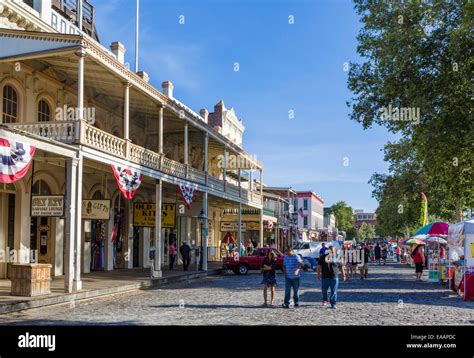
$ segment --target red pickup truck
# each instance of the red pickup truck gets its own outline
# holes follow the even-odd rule
[[[277,257],[277,270],[283,270],[283,263],[284,255],[278,249],[264,248],[255,248],[253,255],[240,257],[236,253],[234,257],[230,256],[224,259],[224,269],[232,270],[235,273],[239,275],[246,275],[249,270],[260,270],[262,266],[263,261],[267,255],[269,250],[273,250]]]

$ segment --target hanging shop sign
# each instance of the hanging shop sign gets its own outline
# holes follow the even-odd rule
[[[109,220],[110,216],[110,200],[82,200],[82,218],[89,220]]]
[[[265,220],[264,223],[264,230],[267,231],[272,231],[274,227],[274,225],[273,221],[269,220]]]
[[[43,196],[33,195],[31,201],[31,217],[60,217],[64,216],[64,195],[55,195]]]
[[[143,174],[139,171],[128,167],[117,165],[111,164],[112,170],[118,186],[123,195],[125,199],[131,200],[135,196],[138,191],[141,184],[143,178]]]
[[[258,222],[246,222],[247,229],[250,230],[260,230],[260,223]]]
[[[189,209],[194,199],[197,190],[197,186],[187,183],[189,184],[178,184],[178,188],[182,196],[184,202],[188,209]]]
[[[156,203],[134,203],[133,220],[134,226],[141,227],[155,227],[156,209]],[[176,208],[175,204],[162,203],[162,228],[174,228],[175,226]]]
[[[5,138],[6,137],[0,137],[0,183],[10,184],[19,180],[24,177],[28,170],[32,161],[35,151],[35,147],[27,143]]]
[[[221,232],[237,232],[238,230],[238,223],[236,222],[221,222]],[[242,221],[241,226],[241,231],[246,231],[247,227],[246,223]]]

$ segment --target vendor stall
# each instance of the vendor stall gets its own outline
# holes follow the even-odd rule
[[[448,247],[448,258],[449,260],[447,269],[448,273],[454,271],[454,278],[451,279],[451,288],[460,294],[465,301],[470,300],[474,298],[474,218],[469,219],[449,226],[448,239],[447,237]]]

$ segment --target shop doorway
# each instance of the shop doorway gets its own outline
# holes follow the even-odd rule
[[[108,224],[108,220],[90,220],[90,256],[91,254],[90,269],[92,271],[101,271],[105,270],[105,248],[107,237]],[[92,195],[92,200],[104,200],[103,194],[99,191],[97,191]]]
[[[31,217],[30,226],[31,224],[30,238],[31,262],[34,263],[39,263],[52,264],[53,260],[52,261],[53,256],[52,251],[53,250],[52,235],[53,228],[51,227],[52,221],[52,217]],[[32,195],[51,195],[51,190],[48,184],[43,180],[37,180],[32,188]]]

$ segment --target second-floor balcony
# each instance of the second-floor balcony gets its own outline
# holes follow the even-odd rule
[[[206,185],[215,190],[224,192],[235,197],[243,198],[255,204],[260,205],[262,201],[260,193],[254,190],[250,191],[210,175],[206,172],[168,158],[164,155],[137,145],[99,129],[83,121],[51,121],[49,122],[17,123],[9,123],[8,127],[44,138],[50,140],[72,145],[81,145],[87,147],[128,160],[133,163],[177,177],[201,184]]]

